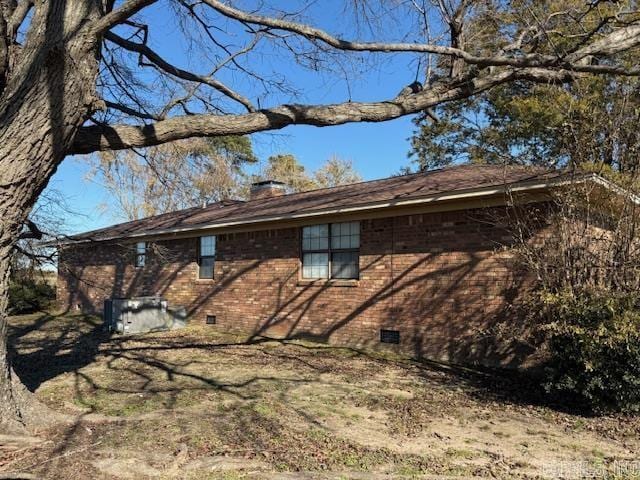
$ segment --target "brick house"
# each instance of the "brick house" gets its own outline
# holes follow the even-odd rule
[[[512,241],[505,220],[507,200],[515,192],[527,202],[545,202],[551,189],[568,182],[568,174],[516,167],[482,166],[461,166],[440,170],[294,194],[284,194],[283,185],[273,181],[255,184],[249,201],[227,201],[124,223],[71,237],[61,245],[57,300],[63,308],[100,312],[105,299],[156,294],[186,308],[191,322],[215,322],[210,328],[243,332],[259,336],[314,339],[337,345],[361,347],[392,347],[415,356],[447,360],[509,364],[521,362],[528,351],[486,334],[495,322],[509,318],[510,307],[524,289],[525,276],[518,271],[508,247]],[[591,174],[582,179],[607,182]]]

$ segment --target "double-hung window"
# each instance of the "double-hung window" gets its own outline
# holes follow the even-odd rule
[[[343,223],[324,224],[302,227],[302,278],[307,279],[359,279],[359,262],[360,228],[359,222],[341,222]]]
[[[146,242],[136,242],[135,268],[140,268],[144,267],[146,262],[146,251],[147,247]]]
[[[201,279],[213,279],[214,277],[215,249],[216,250],[216,236],[204,236],[199,238],[198,259],[198,277]]]

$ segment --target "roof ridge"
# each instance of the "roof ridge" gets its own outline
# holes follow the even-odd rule
[[[404,174],[392,175],[386,177],[361,181],[330,187],[322,187],[304,191],[287,193],[276,197],[270,197],[246,200],[245,203],[249,203],[255,201],[263,201],[272,198],[280,198],[288,196],[307,194],[324,190],[331,190],[339,188],[351,187],[351,186],[384,181],[396,178],[412,177],[422,175],[427,176],[439,172],[447,170],[452,170],[462,168],[470,168],[495,167],[500,165],[488,164],[472,164],[468,163],[464,164],[450,165],[436,169],[431,170],[427,170]],[[522,167],[515,165],[503,165],[506,167]]]
[[[404,178],[417,176],[421,175],[425,176],[434,174],[440,172],[463,168],[508,167],[525,167],[527,166],[513,165],[479,164],[466,163],[464,164],[450,165],[436,169],[415,172],[406,174],[394,175],[386,177],[356,182],[330,187],[324,187],[296,192],[287,193],[274,197],[270,197],[244,200],[238,199],[227,199],[214,202],[202,207],[198,206],[188,207],[183,209],[175,210],[145,217],[118,223],[111,226],[123,225],[128,223],[141,221],[155,218],[159,218],[165,215],[171,215],[189,211],[190,210],[206,210],[211,207],[220,206],[224,207],[236,205],[240,203],[247,204],[256,201],[264,201],[272,198],[276,198],[313,193],[324,190],[331,190],[339,188],[343,188],[370,183],[380,182],[396,178]]]
[[[470,164],[458,164],[437,169],[358,182],[332,187],[325,187],[307,191],[245,201],[232,199],[214,202],[203,207],[196,206],[123,222],[105,227],[68,236],[69,238],[104,234],[111,230],[120,230],[120,234],[137,231],[144,225],[157,224],[146,228],[153,230],[167,226],[170,222],[175,226],[181,224],[194,225],[201,219],[213,217],[227,218],[239,215],[246,209],[251,210],[254,217],[264,210],[280,209],[287,212],[299,204],[308,209],[307,202],[315,203],[327,201],[336,203],[336,197],[344,202],[362,201],[372,195],[382,194],[390,189],[410,190],[401,194],[405,197],[415,195],[425,187],[419,184],[430,182],[445,191],[454,190],[455,184],[446,188],[447,180],[462,177],[477,177],[477,181],[491,182],[490,177],[494,180],[501,175],[489,175],[483,170],[500,169],[511,172],[519,177],[530,167],[520,165]],[[439,175],[431,181],[430,177],[444,172],[452,172],[451,176],[445,174],[442,180]],[[533,168],[536,176],[544,173],[540,168]],[[366,184],[377,185],[368,188]],[[523,181],[522,177],[515,181]],[[545,172],[553,173],[552,169]],[[442,187],[437,186],[444,182]]]

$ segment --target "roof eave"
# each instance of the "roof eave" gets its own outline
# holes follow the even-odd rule
[[[148,237],[175,234],[179,234],[232,227],[302,219],[361,212],[390,208],[416,206],[440,202],[475,199],[509,193],[516,193],[548,190],[549,188],[589,181],[593,181],[618,194],[626,195],[635,203],[640,205],[640,198],[616,185],[612,182],[594,173],[558,177],[553,179],[522,182],[489,187],[469,189],[446,193],[434,194],[418,198],[380,201],[346,207],[332,208],[296,213],[260,217],[249,220],[242,220],[223,222],[215,222],[184,227],[178,227],[139,232],[122,235],[117,235],[95,239],[64,240],[55,242],[48,242],[50,246],[56,245],[81,244],[95,242],[103,242],[124,239],[136,239]]]

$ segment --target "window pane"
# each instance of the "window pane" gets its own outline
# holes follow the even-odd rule
[[[215,236],[205,236],[200,238],[200,256],[215,256]]]
[[[199,278],[204,279],[210,279],[214,278],[214,257],[203,257],[200,259],[199,272]]]
[[[303,250],[307,251],[312,250],[324,250],[328,249],[328,233],[329,229],[328,224],[322,224],[305,227],[303,227],[302,235],[303,239]]]
[[[344,222],[331,225],[331,249],[358,249],[360,244],[359,229],[359,222]]]
[[[328,253],[305,253],[303,256],[303,278],[328,278],[328,270],[329,258]]]
[[[347,279],[357,279],[359,276],[359,256],[357,252],[335,252],[332,256],[331,274],[332,278]]]
[[[146,242],[137,242],[136,245],[135,266],[138,267],[143,267],[145,264]]]

